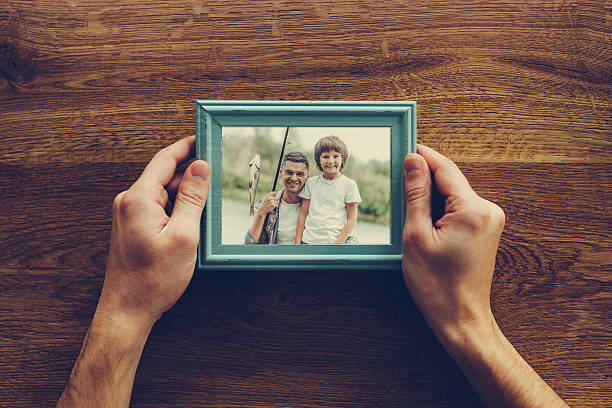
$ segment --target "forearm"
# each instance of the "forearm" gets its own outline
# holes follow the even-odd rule
[[[357,219],[357,203],[346,203],[346,221],[344,226],[340,232],[336,239],[335,244],[344,244],[351,233],[355,227]]]
[[[542,379],[519,354],[503,334],[492,317],[491,320],[479,326],[447,329],[438,332],[438,337],[462,370],[486,406],[496,407],[500,406],[517,407],[568,407],[565,403]]]
[[[265,222],[266,214],[261,214],[261,211],[258,211],[255,216],[255,218],[250,229],[250,233],[252,238],[253,238],[256,243],[259,242],[259,238],[260,238],[264,223]]]
[[[298,219],[296,229],[296,234],[295,243],[296,245],[300,245],[302,240],[304,228],[305,228],[305,221],[306,217],[305,216],[303,217],[301,213],[298,217]]]
[[[355,220],[347,220],[346,224],[345,225],[339,234],[336,240],[337,245],[338,244],[343,244],[346,240],[354,228],[356,223]]]
[[[86,335],[81,351],[72,371],[68,382],[58,402],[56,407],[128,407],[130,400],[135,374],[145,343],[150,331],[151,327],[134,325],[127,319],[120,315],[106,316],[98,310]]]

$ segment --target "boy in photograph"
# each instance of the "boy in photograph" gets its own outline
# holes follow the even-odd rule
[[[356,225],[357,217],[357,206],[361,199],[358,188],[354,180],[348,178],[341,173],[345,166],[348,156],[348,150],[345,144],[339,137],[331,135],[319,139],[315,145],[314,153],[316,164],[322,174],[308,179],[303,190],[298,194],[302,199],[301,210],[298,219],[296,231],[295,244],[357,244],[358,240],[351,233]]]

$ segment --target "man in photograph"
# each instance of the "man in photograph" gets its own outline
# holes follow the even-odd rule
[[[302,152],[294,151],[284,156],[280,174],[284,187],[278,192],[271,192],[256,204],[254,218],[250,228],[245,235],[244,244],[281,244],[294,245],[297,222],[301,207],[301,199],[298,195],[304,186],[309,174],[309,164],[308,159]]]

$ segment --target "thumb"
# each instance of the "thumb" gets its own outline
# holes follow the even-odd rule
[[[207,199],[210,183],[211,170],[209,164],[202,160],[196,160],[187,168],[183,176],[176,195],[173,211],[168,224],[171,229],[178,232],[180,231],[196,243],[199,241],[199,231],[201,215]]]
[[[404,160],[404,179],[406,210],[406,214],[404,230],[404,234],[410,236],[422,236],[422,233],[432,228],[431,208],[432,186],[432,182],[429,168],[425,159],[418,154],[413,153],[407,155]]]

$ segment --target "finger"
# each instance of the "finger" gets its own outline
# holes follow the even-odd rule
[[[209,189],[211,170],[209,165],[205,161],[197,160],[192,163],[187,169],[178,188],[173,210],[167,225],[169,231],[186,238],[186,241],[195,245],[199,240],[200,219],[207,199]]]
[[[404,232],[411,236],[422,237],[424,233],[432,230],[433,226],[431,215],[431,200],[432,182],[428,165],[424,158],[417,154],[412,153],[407,155],[404,159],[404,179],[406,210],[406,214]],[[416,236],[411,234],[416,232]]]
[[[468,181],[455,163],[446,157],[434,150],[425,146],[419,144],[417,151],[425,160],[434,177],[434,181],[440,193],[446,198],[450,196],[455,196],[464,197],[475,194]]]
[[[174,175],[170,181],[165,187],[165,188],[171,198],[175,196],[183,176],[185,172],[185,170],[178,170]]]
[[[195,148],[195,135],[182,139],[163,149],[156,153],[144,170],[142,174],[136,183],[145,186],[165,186],[170,182],[175,174],[176,169],[178,165],[194,156]]]

